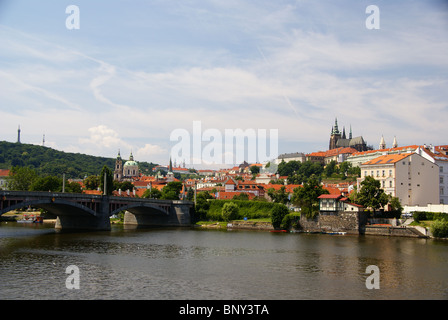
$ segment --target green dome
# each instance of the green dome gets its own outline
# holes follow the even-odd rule
[[[126,161],[124,165],[125,166],[138,166],[137,162],[136,161],[128,160],[130,161]]]

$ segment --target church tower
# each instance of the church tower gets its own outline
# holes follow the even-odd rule
[[[341,140],[341,133],[338,128],[337,117],[335,120],[335,124],[332,129],[330,139],[329,146],[329,150],[331,150],[337,148],[337,142],[340,138]]]
[[[20,137],[21,133],[20,125],[19,124],[18,131],[18,136],[17,143],[21,143]]]
[[[123,170],[122,159],[120,153],[120,151],[118,151],[118,155],[116,159],[114,173],[114,180],[121,181],[123,176]]]

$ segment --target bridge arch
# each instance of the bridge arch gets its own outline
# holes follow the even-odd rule
[[[10,211],[30,206],[44,209],[53,214],[58,215],[67,215],[71,212],[82,213],[86,213],[93,216],[97,216],[97,213],[93,210],[83,205],[76,202],[69,201],[62,199],[54,199],[56,200],[48,199],[33,199],[35,200],[30,200],[16,203],[0,210],[0,216]]]
[[[125,210],[132,212],[144,210],[147,211],[146,209],[151,209],[157,214],[168,215],[169,213],[162,208],[158,206],[148,203],[129,203],[128,205],[122,206],[110,212],[111,216],[115,214],[117,214],[122,211],[127,211]],[[136,210],[131,210],[133,209],[138,209]],[[137,210],[140,209],[142,210]]]

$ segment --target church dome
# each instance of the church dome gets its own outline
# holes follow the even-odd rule
[[[128,161],[126,161],[124,165],[125,166],[136,166],[138,165],[136,161],[130,160]]]

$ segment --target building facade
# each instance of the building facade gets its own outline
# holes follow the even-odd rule
[[[439,203],[439,166],[420,155],[415,153],[406,153],[404,154],[393,154],[383,155],[373,159],[360,165],[361,173],[361,178],[358,178],[358,191],[360,188],[360,184],[367,176],[371,176],[375,179],[380,181],[381,188],[388,194],[399,199],[402,206],[424,206],[431,204]]]

